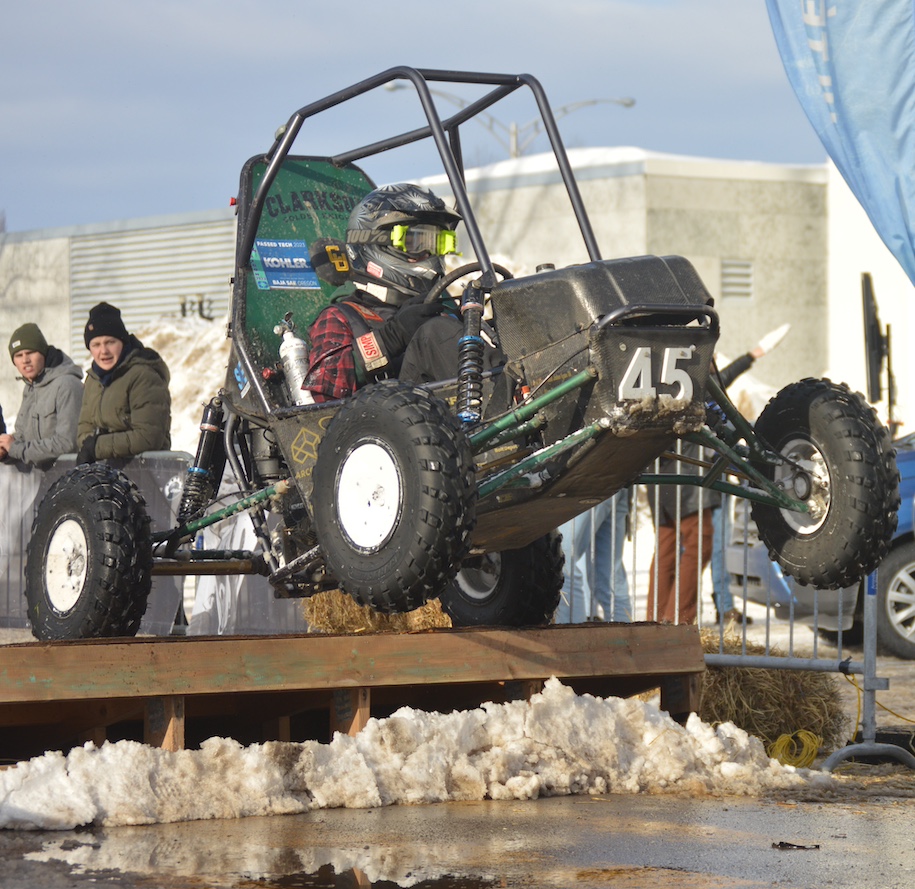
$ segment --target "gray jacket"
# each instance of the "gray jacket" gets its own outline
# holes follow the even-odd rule
[[[15,424],[14,439],[9,451],[9,459],[46,469],[62,454],[75,452],[77,427],[83,391],[81,369],[64,353],[51,345],[47,353],[45,370],[34,382],[25,382],[25,389]]]

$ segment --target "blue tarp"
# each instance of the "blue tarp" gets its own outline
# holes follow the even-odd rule
[[[802,106],[832,160],[867,213],[880,236],[915,284],[915,254],[912,223],[915,206],[915,6],[912,0],[766,0],[774,34],[790,82]]]

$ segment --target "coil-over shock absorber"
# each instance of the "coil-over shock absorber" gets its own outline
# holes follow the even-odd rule
[[[214,397],[204,408],[200,428],[201,433],[195,458],[193,464],[188,468],[178,512],[178,521],[183,524],[204,508],[214,495],[222,475],[226,459],[222,430],[224,416],[221,399]]]
[[[457,414],[463,424],[472,425],[480,421],[482,414],[482,382],[484,343],[481,335],[483,311],[484,307],[483,294],[479,281],[472,281],[464,288],[461,303],[464,330],[458,344],[459,352],[457,404]]]

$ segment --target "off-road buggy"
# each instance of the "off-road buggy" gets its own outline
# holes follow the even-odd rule
[[[558,602],[563,560],[556,527],[633,482],[701,485],[747,498],[771,557],[800,582],[827,589],[847,586],[872,571],[885,554],[897,520],[898,473],[887,433],[863,398],[830,381],[807,379],[784,388],[751,426],[721,390],[712,368],[720,324],[711,298],[691,263],[679,256],[602,259],[547,97],[530,75],[494,75],[397,67],[299,109],[278,132],[270,150],[246,162],[241,174],[227,382],[205,407],[197,453],[187,474],[176,526],[151,530],[140,493],[124,473],[103,464],[79,466],[55,483],[39,507],[28,552],[26,591],[33,630],[42,639],[131,634],[137,630],[154,573],[265,573],[279,597],[307,596],[336,587],[381,612],[405,612],[437,596],[455,625],[527,626],[548,623]],[[300,404],[306,331],[339,286],[346,286],[347,263],[341,248],[350,211],[375,185],[355,162],[424,140],[433,140],[475,258],[447,274],[427,299],[458,299],[465,329],[452,379],[421,387],[393,379],[370,383],[345,400]],[[590,261],[516,278],[490,258],[466,188],[461,149],[461,128],[521,87],[532,91]],[[398,80],[412,82],[428,123],[331,158],[292,155],[293,144],[309,119]],[[248,509],[260,543],[252,552],[202,551],[189,545],[202,528]],[[701,443],[716,455],[684,475],[645,474],[680,439]],[[482,86],[483,96],[442,119],[430,83]],[[508,356],[504,368],[482,371],[482,329]],[[227,466],[241,493],[230,505],[216,499]]]

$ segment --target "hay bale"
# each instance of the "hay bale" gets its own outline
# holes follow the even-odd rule
[[[416,631],[438,627],[451,627],[451,620],[442,610],[438,600],[432,600],[412,612],[388,615],[377,612],[367,606],[361,606],[348,595],[338,590],[334,590],[316,595],[304,601],[303,609],[305,618],[312,631],[328,633],[388,633]]]
[[[703,676],[698,715],[708,724],[731,722],[760,739],[768,749],[784,736],[793,736],[801,732],[808,732],[820,737],[822,748],[830,751],[844,744],[848,734],[848,717],[843,708],[838,677],[832,673],[762,668],[724,667],[708,667]],[[738,633],[725,633],[720,649],[718,629],[708,629],[701,632],[704,653],[740,654],[744,652],[744,638]],[[746,640],[746,653],[752,655],[766,655],[765,647]],[[775,657],[784,656],[776,648],[770,648],[769,654]]]

